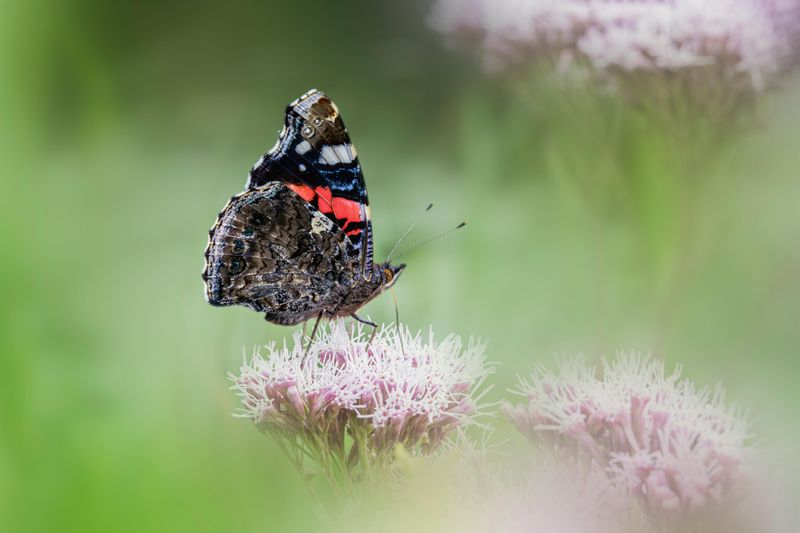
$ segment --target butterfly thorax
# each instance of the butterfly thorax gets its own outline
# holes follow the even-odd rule
[[[367,277],[359,275],[350,286],[344,286],[340,288],[341,300],[340,304],[326,311],[326,315],[330,317],[341,317],[350,316],[370,301],[392,286],[396,281],[406,265],[391,265],[387,263],[373,265],[371,276]]]

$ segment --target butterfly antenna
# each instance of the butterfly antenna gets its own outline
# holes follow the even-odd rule
[[[391,260],[392,256],[398,247],[412,231],[416,226],[421,218],[421,216],[430,211],[433,206],[433,203],[430,203],[420,217],[417,218],[409,227],[395,244],[391,250],[387,257],[387,262]]]
[[[432,237],[425,240],[405,250],[398,255],[395,259],[398,259],[417,249],[422,247],[463,227],[466,225],[466,222],[462,222],[457,226]]]

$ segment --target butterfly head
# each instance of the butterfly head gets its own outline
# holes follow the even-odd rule
[[[392,287],[396,282],[403,271],[406,267],[405,263],[393,265],[388,262],[385,262],[380,265],[382,285],[382,290],[386,290]]]

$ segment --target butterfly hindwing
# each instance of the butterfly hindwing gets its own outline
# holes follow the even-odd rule
[[[353,258],[352,244],[344,233],[324,214],[316,210],[284,184],[273,182],[257,189],[248,190],[232,198],[219,216],[210,233],[203,276],[206,283],[206,298],[214,305],[243,305],[265,313],[267,320],[280,324],[292,325],[314,317],[336,303],[336,288],[357,266],[357,259]]]
[[[317,210],[329,218],[347,235],[360,262],[359,270],[363,273],[372,272],[372,229],[369,214],[367,189],[357,155],[336,105],[324,94],[316,90],[311,90],[287,106],[284,127],[275,146],[256,163],[249,174],[247,189],[255,189],[275,181],[283,183]]]

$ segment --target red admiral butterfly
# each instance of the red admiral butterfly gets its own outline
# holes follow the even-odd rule
[[[308,320],[352,316],[355,320],[376,326],[356,315],[358,310],[396,282],[405,265],[373,264],[372,228],[366,187],[360,164],[336,105],[323,93],[313,89],[287,106],[285,123],[276,145],[252,167],[245,190],[229,200],[209,232],[203,276],[208,303],[217,306],[242,305],[264,314],[267,321],[282,325],[294,325]]]

